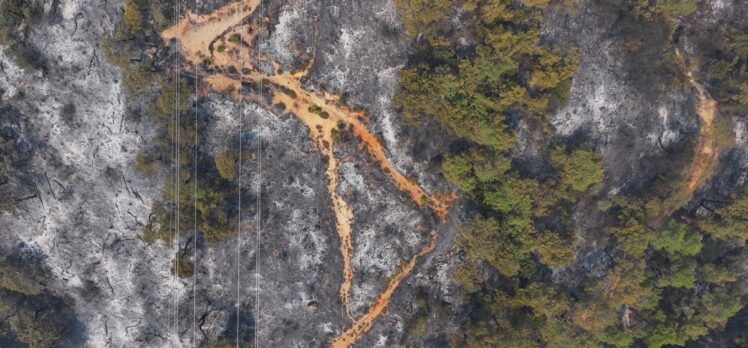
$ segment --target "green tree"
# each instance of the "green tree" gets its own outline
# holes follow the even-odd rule
[[[702,276],[705,281],[710,282],[716,284],[722,284],[731,283],[737,281],[739,273],[731,269],[729,264],[713,264],[709,263],[702,266]]]
[[[592,288],[593,292],[601,295],[612,308],[619,308],[625,305],[638,309],[652,309],[657,307],[661,291],[655,287],[646,272],[646,261],[642,259],[627,258],[618,262],[608,273],[603,281],[599,282]]]
[[[553,164],[560,172],[562,185],[573,191],[578,192],[584,191],[593,185],[602,182],[604,173],[599,156],[595,152],[590,149],[578,149],[571,151],[567,151],[561,148],[555,148],[550,155],[550,159]]]
[[[533,282],[525,288],[518,289],[516,294],[512,299],[513,305],[520,307],[528,307],[532,309],[535,315],[541,316],[549,318],[559,317],[563,315],[569,310],[571,305],[570,300],[564,292],[555,286],[544,283]]]
[[[647,227],[643,222],[643,215],[641,211],[635,208],[625,207],[617,214],[617,220],[615,224],[607,228],[605,231],[616,239],[616,248],[627,255],[635,257],[643,257],[648,247],[651,236]]]
[[[699,321],[703,323],[706,328],[714,330],[721,330],[727,322],[727,320],[737,313],[741,309],[742,305],[741,298],[723,288],[717,288],[710,292],[704,294],[700,302],[700,310],[698,316]]]
[[[660,287],[664,287],[668,286],[673,287],[694,288],[696,281],[696,270],[697,264],[695,260],[691,258],[679,256],[671,257],[669,268],[661,274],[657,280],[657,285]]]
[[[469,157],[465,155],[455,155],[453,156],[449,156],[442,164],[442,172],[445,178],[454,184],[463,191],[469,193],[475,189],[478,182],[477,178],[474,174],[472,164]]]
[[[664,324],[660,323],[653,328],[648,331],[646,336],[645,341],[648,347],[653,348],[659,348],[663,346],[670,345],[674,345],[681,346],[685,343],[685,339],[681,336],[678,333],[674,328]]]
[[[519,239],[518,230],[502,225],[494,219],[488,217],[488,219],[476,216],[465,226],[458,231],[459,242],[460,246],[464,249],[469,258],[484,260],[501,273],[510,276],[517,274],[521,267],[521,263],[525,257],[528,250]]]
[[[700,221],[699,226],[701,229],[708,233],[714,238],[735,243],[739,245],[744,245],[748,235],[748,197],[738,197],[735,201],[728,205],[715,210],[715,217],[708,220]]]
[[[442,172],[446,179],[458,186],[463,192],[470,193],[476,189],[478,185],[501,181],[505,174],[511,168],[511,160],[509,157],[496,154],[489,151],[474,148],[465,153],[447,156],[442,165]]]
[[[434,38],[438,30],[452,4],[452,1],[440,0],[431,1],[427,0],[396,0],[395,3],[399,10],[406,29],[407,33],[413,37],[420,35],[424,35],[429,39]]]
[[[502,182],[493,190],[484,193],[484,202],[498,212],[510,216],[523,220],[522,225],[529,225],[533,206],[533,194],[537,189],[537,184],[534,180],[526,179],[522,179],[512,176],[506,176]]]
[[[664,251],[670,256],[684,255],[685,256],[692,256],[698,254],[702,247],[702,238],[701,234],[691,229],[685,224],[677,222],[671,219],[666,225],[654,232],[649,244],[655,249]]]
[[[574,240],[563,239],[558,233],[546,230],[544,231],[534,238],[533,244],[534,248],[539,254],[539,258],[542,263],[553,268],[558,268],[568,265],[575,255]]]

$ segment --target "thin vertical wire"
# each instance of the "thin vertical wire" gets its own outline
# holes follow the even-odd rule
[[[262,139],[259,137],[261,124],[260,123],[261,118],[258,114],[257,121],[257,168],[258,176],[256,210],[256,246],[255,267],[256,271],[255,298],[255,332],[254,336],[255,344],[255,348],[259,347],[260,306],[259,300],[260,278],[260,255],[261,247],[260,243],[261,225],[261,205],[262,183],[262,150],[261,145]],[[263,94],[263,81],[262,74],[257,74],[261,77],[259,82],[260,90],[260,102],[264,101]],[[258,69],[261,55],[261,45],[259,41],[262,39],[262,31],[258,39],[258,50],[257,57]],[[261,0],[259,5],[260,7],[260,25],[262,26],[264,17],[263,4]]]
[[[177,162],[176,154],[176,142],[172,133],[171,140],[171,157],[172,161],[170,171],[170,180],[171,184],[170,190],[170,194],[173,204],[176,200],[175,190],[176,184],[175,166]],[[177,94],[177,86],[178,76],[177,72],[178,68],[178,54],[175,53],[173,60],[173,65],[174,73],[173,77],[174,89],[174,112],[172,116],[172,125],[173,129],[176,129],[176,114],[177,110],[176,106]],[[172,213],[169,218],[170,222],[169,235],[169,239],[171,243],[175,243],[175,236],[174,232],[177,224],[174,213]],[[176,299],[170,302],[169,321],[170,330],[174,328],[175,309],[177,306]],[[178,0],[175,0],[173,13],[175,22],[178,20]],[[172,272],[172,290],[175,290],[176,278],[176,272]],[[173,256],[175,257],[173,266],[176,266],[176,254]]]
[[[180,170],[180,109],[179,100],[181,95],[180,90],[179,71],[180,59],[178,51],[175,57],[176,62],[175,71],[175,109],[176,121],[174,130],[176,139],[175,144],[175,155],[176,189],[175,193],[176,199],[175,226],[175,268],[174,272],[175,276],[175,282],[178,282],[179,266],[179,259],[180,237],[179,231],[180,225],[180,189],[181,191]],[[179,336],[179,287],[177,283],[177,288],[175,296],[175,308],[174,331],[178,341],[180,341]],[[177,15],[175,21],[179,19],[180,4],[179,0],[177,0],[176,11]]]
[[[243,122],[242,118],[243,114],[243,102],[242,89],[244,60],[241,51],[241,37],[244,19],[242,14],[243,10],[243,2],[240,2],[238,12],[240,17],[239,30],[240,38],[239,61],[239,95],[238,93],[239,101],[239,134],[238,145],[239,149],[238,172],[238,219],[237,254],[237,276],[236,327],[236,347],[239,348],[240,322],[240,247],[242,235],[241,230],[241,218],[242,204],[241,200],[242,192],[242,142]]]
[[[195,102],[194,106],[195,110],[194,125],[194,157],[193,196],[193,212],[194,216],[193,243],[193,323],[193,347],[195,347],[197,342],[196,329],[196,296],[198,269],[197,266],[197,245],[198,241],[197,230],[197,191],[198,169],[198,87],[199,79],[198,62],[196,58],[194,63],[195,79]],[[195,0],[195,9],[196,17],[199,21],[199,13],[198,0]]]

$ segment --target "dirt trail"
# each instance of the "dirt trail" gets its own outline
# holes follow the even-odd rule
[[[328,182],[328,192],[332,200],[343,263],[343,280],[340,287],[340,294],[344,312],[349,316],[349,295],[354,273],[351,263],[351,256],[353,251],[352,232],[353,211],[336,191],[339,182],[338,169],[339,164],[332,148],[339,132],[350,130],[361,140],[361,144],[400,191],[407,193],[417,205],[429,208],[444,222],[450,205],[456,198],[456,194],[428,194],[418,183],[402,174],[388,158],[383,144],[375,134],[371,133],[365,123],[368,118],[363,112],[351,109],[342,102],[339,96],[325,92],[312,92],[305,89],[301,81],[306,75],[309,68],[296,72],[282,72],[274,63],[274,73],[266,74],[258,72],[250,54],[252,41],[258,30],[247,25],[242,26],[242,19],[250,16],[261,0],[245,1],[241,9],[238,3],[229,4],[205,16],[188,15],[173,27],[167,29],[161,34],[166,43],[172,39],[180,40],[183,55],[193,62],[210,61],[214,67],[233,72],[206,76],[201,81],[217,92],[233,91],[235,98],[246,98],[237,92],[240,88],[242,81],[252,82],[272,91],[272,105],[283,106],[284,112],[291,112],[308,127],[310,134],[316,145],[328,159],[326,174]],[[354,322],[353,326],[331,342],[334,347],[348,347],[364,334],[389,303],[389,298],[400,283],[415,267],[417,259],[433,250],[435,239],[425,247],[406,264],[389,283],[366,314]],[[235,34],[242,38],[240,42],[230,42],[226,39]],[[213,45],[219,41],[222,47],[221,52]]]
[[[691,70],[687,70],[686,74],[691,84],[696,90],[698,95],[698,99],[696,107],[696,112],[701,122],[699,130],[699,136],[696,147],[695,157],[691,165],[690,175],[686,187],[692,195],[698,187],[702,185],[709,175],[711,170],[716,163],[719,155],[714,135],[715,131],[714,121],[717,111],[717,104],[715,100],[711,98],[703,85],[696,81]]]
[[[412,271],[416,264],[418,258],[431,252],[434,248],[436,243],[436,239],[432,238],[429,244],[424,247],[405,264],[399,270],[395,276],[389,281],[387,286],[374,302],[366,313],[360,318],[354,322],[354,324],[340,335],[331,340],[331,347],[336,348],[348,348],[372,327],[374,320],[382,314],[388,305],[390,297],[405,277]]]
[[[718,144],[715,138],[716,128],[714,122],[718,110],[716,101],[712,99],[705,87],[697,81],[693,75],[693,71],[688,67],[680,50],[676,50],[676,55],[682,63],[684,67],[685,74],[690,84],[696,89],[698,98],[696,105],[696,112],[700,121],[700,125],[698,133],[698,138],[695,148],[694,157],[692,161],[686,169],[687,177],[683,189],[682,195],[685,200],[690,199],[698,188],[702,186],[711,175],[712,170],[717,165],[719,154]]]

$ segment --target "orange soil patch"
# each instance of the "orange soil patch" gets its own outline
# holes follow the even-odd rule
[[[210,54],[210,45],[227,31],[241,24],[244,18],[252,14],[262,0],[243,0],[243,3],[230,3],[211,13],[206,15],[199,15],[189,12],[175,25],[164,30],[161,35],[162,39],[168,43],[171,39],[178,39],[181,45],[182,53],[187,57],[194,62],[201,62],[200,58]]]
[[[340,240],[340,250],[343,260],[343,280],[340,287],[340,294],[344,312],[348,315],[350,291],[354,274],[351,260],[353,249],[351,225],[354,217],[352,210],[336,191],[339,182],[338,171],[338,160],[334,155],[333,148],[336,132],[350,128],[360,140],[362,145],[399,190],[406,193],[420,206],[429,208],[444,222],[451,204],[457,197],[455,193],[428,194],[418,183],[402,174],[389,159],[379,138],[368,130],[364,122],[369,118],[362,112],[354,110],[340,102],[340,97],[323,91],[314,93],[305,89],[301,81],[306,75],[309,68],[295,72],[279,72],[278,64],[274,64],[274,74],[259,73],[254,67],[247,44],[251,45],[258,30],[253,27],[251,33],[242,26],[242,19],[248,17],[259,4],[259,0],[245,1],[243,6],[237,3],[229,4],[210,14],[202,16],[188,15],[174,26],[161,33],[164,40],[179,39],[184,56],[196,63],[209,57],[215,67],[227,69],[233,66],[236,70],[235,76],[224,74],[216,74],[203,77],[202,82],[214,90],[221,92],[233,91],[233,96],[239,99],[245,97],[238,94],[242,81],[251,81],[261,84],[273,92],[272,105],[284,105],[284,112],[291,112],[308,127],[311,136],[317,147],[328,159],[326,174],[328,181],[328,193],[331,198],[336,219],[336,230]],[[417,257],[424,255],[433,250],[435,241],[433,241],[410,260],[389,283],[370,310],[331,344],[337,347],[350,345],[371,327],[373,322],[384,310],[393,291],[415,266]],[[244,44],[227,42],[231,34],[239,34]],[[222,52],[217,52],[215,43],[220,42],[226,49]],[[250,68],[249,74],[242,73],[243,68]]]

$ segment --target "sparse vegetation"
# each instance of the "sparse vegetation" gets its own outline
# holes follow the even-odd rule
[[[38,70],[44,69],[46,63],[40,53],[32,44],[26,40],[26,34],[22,31],[18,30],[22,24],[29,25],[34,23],[40,16],[41,7],[33,1],[27,0],[5,0],[0,3],[0,44],[7,45],[4,49],[6,54],[10,56],[19,67],[28,73],[32,73]]]
[[[409,322],[406,328],[406,332],[405,334],[407,338],[416,338],[422,336],[426,330],[427,318],[423,317],[418,317],[413,320]]]
[[[47,316],[43,313],[39,315],[27,309],[22,309],[10,319],[10,324],[19,341],[23,342],[31,347],[51,347],[58,340],[60,333],[56,326],[51,326],[43,319]]]
[[[130,97],[142,103],[143,112],[152,116],[158,127],[159,135],[155,137],[153,147],[138,155],[133,164],[136,170],[146,175],[156,175],[163,167],[180,166],[183,180],[176,182],[174,177],[165,178],[162,199],[153,203],[149,220],[144,226],[142,240],[148,244],[160,241],[170,244],[176,228],[192,228],[194,213],[198,214],[198,228],[207,243],[214,243],[235,234],[235,214],[236,184],[227,179],[236,176],[236,169],[230,165],[230,152],[218,154],[216,158],[204,153],[196,153],[196,136],[201,138],[205,135],[196,131],[203,119],[197,120],[193,117],[181,117],[178,123],[174,116],[177,111],[186,114],[193,106],[194,87],[188,79],[181,78],[175,81],[164,76],[157,57],[149,54],[141,55],[148,48],[141,39],[150,37],[156,42],[160,42],[159,32],[174,19],[165,15],[173,12],[168,3],[147,2],[140,0],[126,0],[123,9],[123,18],[114,36],[110,38],[102,37],[99,42],[108,60],[122,70],[124,84]],[[179,276],[190,276],[186,265],[179,269]],[[194,182],[190,177],[198,166],[201,174]],[[136,61],[130,57],[139,57]]]
[[[76,108],[74,103],[70,102],[68,103],[67,103],[61,108],[60,113],[60,117],[62,121],[66,124],[70,125],[73,124],[76,114]]]
[[[14,29],[23,23],[31,21],[34,17],[39,12],[40,8],[34,1],[28,0],[3,0],[0,4],[0,26],[10,29]]]
[[[34,347],[54,347],[71,334],[67,328],[76,322],[68,317],[69,308],[63,300],[49,293],[44,283],[52,281],[51,276],[40,259],[26,255],[18,250],[13,250],[9,253],[5,250],[0,250],[6,257],[0,259],[0,318],[0,338],[5,344]]]

